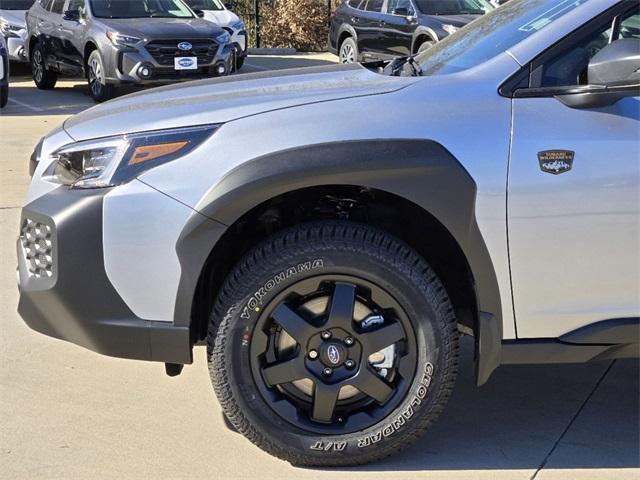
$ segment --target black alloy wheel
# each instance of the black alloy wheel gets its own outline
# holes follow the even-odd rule
[[[380,286],[356,277],[331,275],[314,277],[293,284],[276,297],[260,315],[251,345],[252,369],[254,377],[265,399],[281,417],[296,427],[313,432],[331,434],[352,432],[366,428],[384,419],[403,399],[415,374],[417,363],[417,346],[414,331],[410,321],[397,301]]]

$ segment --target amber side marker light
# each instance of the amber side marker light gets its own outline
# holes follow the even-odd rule
[[[136,147],[129,160],[126,164],[130,165],[135,165],[149,161],[175,153],[185,147],[190,142],[186,141],[178,141],[180,142],[175,142],[152,145],[148,145]]]

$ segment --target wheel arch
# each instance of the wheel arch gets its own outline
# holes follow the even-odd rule
[[[426,40],[430,40],[438,43],[438,37],[436,33],[431,29],[423,26],[418,28],[414,34],[412,45],[412,53],[416,53],[420,45]]]
[[[358,46],[358,38],[355,29],[351,26],[347,24],[343,24],[340,28],[338,32],[336,46],[336,50],[339,52],[343,42],[347,37],[352,37]]]
[[[198,212],[189,220],[177,245],[177,251],[182,267],[182,274],[176,305],[176,323],[191,326],[194,341],[200,340],[203,334],[202,323],[207,321],[210,305],[202,301],[203,296],[212,298],[236,260],[258,240],[295,222],[323,218],[348,218],[387,230],[404,240],[426,257],[445,282],[463,323],[475,331],[478,344],[481,318],[489,318],[499,347],[502,335],[501,305],[497,281],[490,258],[475,219],[476,184],[462,165],[441,145],[433,140],[368,140],[320,144],[271,154],[246,163],[232,171],[206,194],[196,208]],[[208,237],[206,231],[212,224],[219,233],[221,224],[228,227],[225,232]],[[429,255],[429,248],[436,244],[441,259]],[[283,212],[295,212],[294,219],[279,220]],[[455,265],[455,275],[447,271],[448,261]],[[344,210],[351,199],[355,201],[351,211]],[[330,209],[330,196],[339,198]],[[364,205],[364,214],[356,209]]]

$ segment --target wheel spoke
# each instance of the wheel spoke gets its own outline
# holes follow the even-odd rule
[[[341,283],[336,283],[331,302],[329,313],[328,326],[333,327],[340,327],[351,330],[355,301],[355,286],[351,284]]]
[[[379,351],[390,345],[395,343],[405,338],[404,332],[400,323],[396,322],[371,331],[365,332],[358,335],[358,339],[362,344],[366,354],[369,355]]]
[[[390,397],[394,390],[380,377],[368,368],[363,368],[351,384],[362,392],[371,397],[379,403],[382,404]]]
[[[332,422],[334,408],[338,398],[339,391],[339,387],[335,385],[327,385],[316,380],[314,391],[313,406],[312,419],[319,422],[328,423]]]
[[[292,359],[283,361],[263,368],[262,373],[265,380],[269,386],[273,386],[281,384],[288,383],[308,377],[308,373],[304,366],[304,360],[300,355]]]
[[[312,325],[308,323],[305,319],[285,304],[280,304],[273,313],[272,317],[285,331],[299,343],[303,345],[307,342],[308,338],[314,334],[315,330]]]

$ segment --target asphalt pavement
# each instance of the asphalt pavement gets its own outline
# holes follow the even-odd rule
[[[0,111],[0,479],[351,479],[541,479],[640,479],[640,396],[638,360],[629,360],[581,365],[539,366],[510,366],[500,368],[484,387],[474,387],[471,341],[464,341],[460,378],[450,403],[441,418],[418,443],[386,461],[364,467],[345,469],[300,469],[268,456],[237,434],[226,429],[208,378],[204,349],[196,349],[195,362],[176,378],[165,377],[163,365],[108,358],[29,330],[16,313],[17,301],[15,247],[21,206],[28,182],[27,165],[30,153],[40,137],[72,115],[93,105],[84,82],[73,79],[62,80],[53,92],[36,90],[25,69],[15,68],[8,107]],[[336,61],[330,54],[249,57],[244,72],[294,67],[326,64]]]

